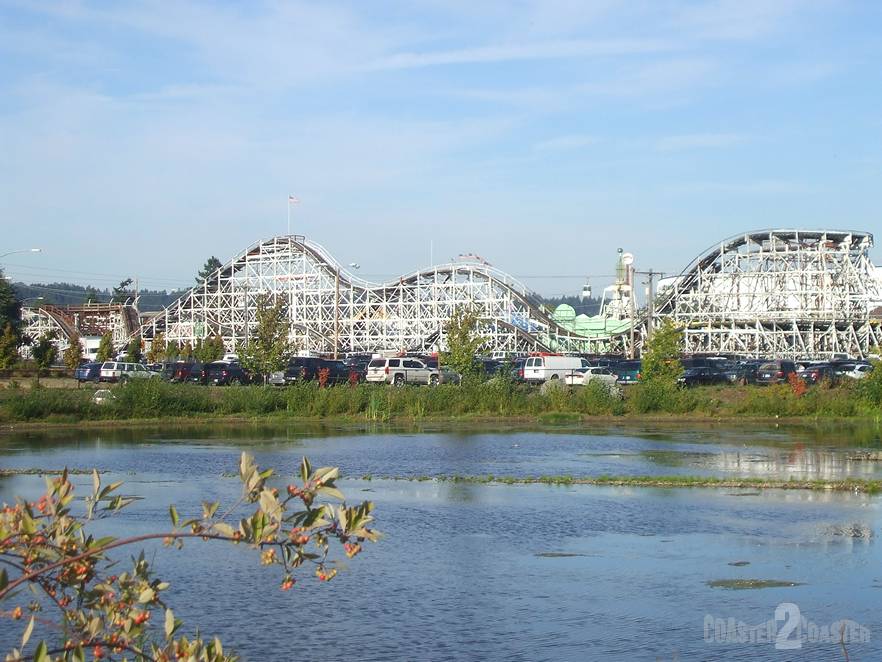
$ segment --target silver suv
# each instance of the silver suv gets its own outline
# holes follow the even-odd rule
[[[377,383],[387,383],[402,386],[406,384],[420,384],[437,385],[440,380],[440,375],[438,370],[427,366],[424,362],[418,359],[405,357],[403,358],[380,358],[371,360],[367,367],[366,381]]]
[[[106,361],[101,366],[99,377],[99,381],[104,382],[114,382],[123,381],[134,378],[151,378],[157,374],[148,370],[144,365],[137,363]]]

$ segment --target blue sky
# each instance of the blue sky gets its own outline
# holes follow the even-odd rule
[[[882,181],[882,4],[876,2],[768,0],[669,1],[355,2],[0,2],[0,252],[39,245],[44,253],[2,259],[10,275],[28,281],[62,280],[107,285],[131,275],[148,287],[186,286],[209,254],[228,258],[260,239],[285,232],[287,194],[302,199],[293,211],[294,229],[323,244],[343,262],[358,262],[365,277],[380,279],[428,265],[430,241],[437,261],[475,251],[544,294],[577,293],[587,274],[599,290],[620,246],[636,254],[638,268],[677,272],[706,247],[739,231],[766,227],[851,228],[882,234],[878,204]]]

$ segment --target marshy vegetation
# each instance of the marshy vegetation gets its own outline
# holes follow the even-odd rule
[[[36,421],[67,423],[96,420],[136,420],[178,418],[270,417],[288,418],[334,418],[385,422],[398,419],[464,418],[527,418],[549,423],[578,421],[585,417],[668,416],[702,418],[753,417],[780,418],[826,418],[857,417],[878,419],[882,410],[882,369],[879,376],[831,387],[821,385],[800,393],[787,384],[766,387],[732,386],[682,388],[665,380],[648,381],[619,391],[597,382],[575,388],[552,382],[541,389],[500,378],[485,381],[467,380],[461,385],[392,388],[384,385],[365,384],[321,388],[315,383],[303,383],[284,388],[249,386],[210,388],[151,380],[133,382],[112,389],[113,399],[100,405],[92,401],[94,389],[7,388],[0,390],[0,423]]]

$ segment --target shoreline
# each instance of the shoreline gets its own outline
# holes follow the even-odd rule
[[[873,496],[882,492],[882,480],[862,479],[822,480],[755,478],[721,478],[710,476],[615,476],[577,477],[567,475],[522,477],[496,476],[439,475],[407,477],[401,476],[361,476],[362,481],[427,482],[489,485],[529,485],[574,486],[662,488],[742,489],[765,490],[769,489],[859,493]]]
[[[409,416],[395,415],[383,420],[371,420],[359,415],[305,416],[267,415],[178,416],[149,418],[99,419],[71,421],[38,420],[0,423],[0,436],[22,432],[58,431],[127,430],[176,427],[201,428],[222,425],[233,427],[281,427],[300,424],[308,426],[350,428],[406,428],[444,426],[448,428],[471,427],[514,426],[518,428],[560,428],[595,424],[608,425],[668,425],[679,427],[685,425],[716,426],[797,427],[822,428],[826,427],[882,425],[882,416],[790,416],[786,417],[747,415],[712,416],[701,414],[648,414],[592,415],[563,412],[548,412],[535,416],[520,415],[496,416],[482,414]]]

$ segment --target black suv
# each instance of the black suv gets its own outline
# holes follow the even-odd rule
[[[677,381],[682,385],[688,387],[703,385],[725,384],[729,381],[725,373],[712,366],[697,366],[686,368],[683,374]]]
[[[790,374],[797,372],[796,364],[792,361],[781,360],[767,362],[759,366],[757,370],[756,384],[767,384],[786,383]]]
[[[278,386],[282,386],[301,381],[309,381],[318,380],[320,370],[329,369],[327,384],[336,384],[348,382],[352,368],[339,360],[331,360],[314,357],[294,357],[289,363],[284,372],[275,372],[270,376],[269,383]]]
[[[250,375],[237,363],[230,362],[214,362],[206,365],[206,380],[208,384],[219,385],[231,385],[246,384],[251,381]]]

